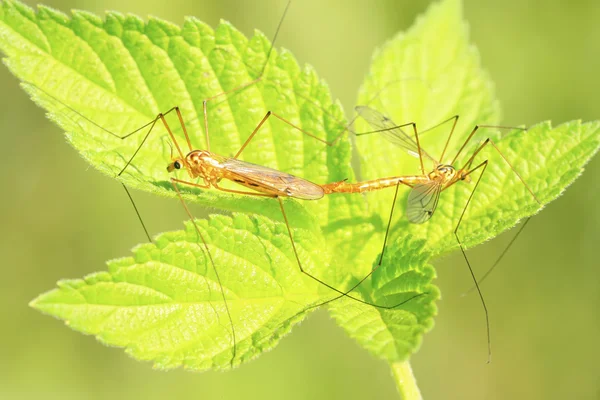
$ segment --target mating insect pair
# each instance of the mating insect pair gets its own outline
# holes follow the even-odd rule
[[[474,153],[464,167],[459,169],[439,163],[434,171],[428,174],[423,166],[423,157],[433,160],[420,146],[416,125],[412,124],[415,139],[373,109],[363,108],[358,110],[375,128],[387,137],[402,142],[411,143],[404,146],[420,157],[422,175],[386,178],[360,183],[339,182],[319,184],[276,170],[239,160],[243,151],[268,120],[274,117],[296,130],[329,146],[333,145],[339,138],[327,141],[300,127],[277,113],[267,112],[233,157],[224,157],[211,152],[209,134],[208,104],[219,97],[242,90],[262,80],[262,72],[258,78],[246,84],[207,99],[203,102],[204,130],[206,141],[206,150],[196,150],[188,134],[182,113],[177,106],[159,115],[149,123],[129,134],[117,137],[124,140],[143,129],[149,128],[136,151],[128,156],[119,176],[128,168],[135,166],[134,160],[157,124],[163,125],[173,146],[173,156],[167,168],[171,173],[184,168],[189,175],[189,179],[171,178],[170,182],[180,199],[194,225],[201,243],[208,257],[220,285],[220,279],[208,245],[186,204],[180,190],[183,186],[204,189],[212,188],[235,194],[273,198],[277,201],[283,217],[298,267],[306,275],[338,293],[333,299],[310,306],[315,307],[345,296],[376,307],[388,309],[398,306],[370,303],[349,294],[372,274],[366,276],[350,289],[336,288],[318,277],[304,270],[294,242],[294,236],[281,197],[291,197],[303,200],[317,200],[326,194],[363,192],[396,185],[396,194],[401,183],[413,187],[409,196],[408,218],[412,222],[424,222],[432,216],[438,203],[441,191],[464,179],[479,168],[485,170],[487,163],[483,162],[471,169],[475,157],[487,142]],[[181,146],[165,117],[173,114],[177,116],[188,148]],[[231,328],[232,340],[232,363],[236,356],[236,334],[227,299],[221,287],[221,294]],[[244,187],[244,189],[233,189],[222,184],[227,180]],[[387,240],[387,233],[383,244],[382,256]],[[478,129],[474,129],[469,138],[470,140]],[[463,150],[464,146],[459,151],[452,164]],[[71,109],[83,118],[87,118],[78,112]]]
[[[167,164],[167,171],[172,172],[184,169],[190,179],[171,178],[171,183],[194,226],[200,241],[213,267],[217,281],[221,284],[217,267],[202,232],[198,227],[180,192],[181,185],[205,189],[213,188],[236,194],[274,198],[278,202],[287,230],[299,271],[339,294],[335,297],[308,307],[314,308],[346,296],[364,304],[384,309],[393,309],[407,301],[396,304],[378,304],[367,302],[360,298],[352,296],[351,292],[358,288],[381,265],[386,246],[396,198],[401,184],[412,187],[408,198],[407,217],[411,223],[424,223],[434,214],[441,192],[462,180],[467,180],[471,174],[479,169],[485,171],[487,160],[473,166],[476,155],[486,146],[494,143],[489,140],[484,141],[467,160],[462,168],[455,168],[451,165],[438,163],[419,145],[419,135],[415,124],[404,124],[413,128],[414,139],[382,114],[368,107],[357,107],[358,113],[370,123],[375,130],[393,142],[399,144],[411,153],[419,155],[422,174],[377,179],[370,181],[354,183],[343,181],[319,185],[310,181],[273,169],[242,161],[238,158],[266,121],[274,117],[297,130],[326,144],[331,144],[298,127],[277,114],[270,112],[266,114],[233,157],[224,157],[207,150],[198,150],[193,147],[180,108],[174,107],[164,114],[160,114],[150,123],[144,126],[149,128],[140,145],[121,170],[121,174],[134,163],[134,159],[158,122],[164,126],[174,147],[172,160]],[[396,190],[380,258],[374,269],[349,289],[336,288],[320,278],[303,269],[302,262],[298,254],[282,197],[291,197],[303,200],[318,200],[326,194],[343,193],[359,193],[396,186]],[[176,114],[185,138],[188,149],[182,148],[165,117],[171,113]],[[235,329],[225,294],[221,292],[231,327],[233,346],[233,357],[235,357]],[[247,190],[230,189],[222,186],[221,182],[226,180],[244,186]],[[427,174],[423,162],[424,158],[437,164],[434,170]],[[467,208],[467,202],[454,232],[462,250],[458,230]],[[465,143],[451,162],[453,165],[465,147]],[[477,131],[477,126],[466,139],[468,143]],[[448,139],[450,141],[457,118],[453,117],[454,124]],[[208,101],[204,101],[203,106],[206,111]],[[474,193],[482,173],[473,189]],[[209,130],[206,128],[207,144]],[[202,183],[196,182],[197,177],[201,179]],[[130,134],[120,137],[128,138]]]

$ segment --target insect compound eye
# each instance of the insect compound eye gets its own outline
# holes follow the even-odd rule
[[[181,169],[181,163],[180,165],[179,161],[175,161],[173,165],[175,169]]]

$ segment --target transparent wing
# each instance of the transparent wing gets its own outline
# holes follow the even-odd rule
[[[248,187],[261,191],[267,190],[275,194],[307,200],[314,200],[322,198],[324,194],[322,187],[312,182],[274,169],[231,158],[224,158],[220,161],[230,174],[227,178]]]
[[[395,145],[403,148],[409,152],[409,154],[415,157],[419,157],[419,148],[415,140],[402,129],[398,127],[396,123],[378,111],[367,106],[356,106],[356,110],[360,116],[368,122],[374,130],[380,133],[389,141]],[[436,164],[438,163],[421,148],[421,152],[422,156],[427,158]]]
[[[432,216],[437,206],[442,186],[440,182],[432,181],[427,183],[415,185],[409,193],[407,205],[407,218],[411,223],[420,224],[429,220]]]

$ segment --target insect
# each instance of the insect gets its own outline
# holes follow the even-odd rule
[[[419,158],[421,174],[390,177],[352,183],[345,181],[322,185],[327,193],[362,193],[392,187],[396,187],[393,203],[379,263],[363,278],[349,290],[354,290],[381,266],[399,187],[401,184],[410,187],[406,209],[406,216],[409,222],[419,224],[427,222],[433,215],[438,205],[441,193],[455,184],[462,181],[470,182],[472,173],[480,169],[480,173],[461,213],[453,233],[465,260],[484,309],[488,342],[488,362],[491,356],[491,342],[488,310],[477,279],[474,273],[459,234],[459,229],[468,207],[488,165],[487,159],[473,166],[476,157],[486,146],[491,145],[500,155],[509,166],[537,203],[541,206],[540,201],[518,172],[514,168],[492,140],[488,138],[476,147],[465,163],[459,169],[454,166],[462,152],[480,128],[499,128],[494,126],[480,125],[475,126],[452,160],[447,164],[435,159],[421,148],[416,123],[397,125],[393,121],[374,109],[367,106],[358,106],[355,111],[373,127],[374,131],[361,134],[381,133],[389,142],[405,149],[410,154]],[[439,160],[443,160],[457,123],[460,116],[454,116],[432,128],[451,122],[452,126]],[[426,173],[424,159],[432,162],[434,166],[433,171]],[[414,133],[414,139],[401,128],[411,127]],[[496,265],[506,252],[505,250],[492,268]],[[523,225],[517,235],[522,231]]]

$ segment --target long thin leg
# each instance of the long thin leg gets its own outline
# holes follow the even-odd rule
[[[61,104],[72,112],[96,127],[110,135],[121,140],[124,140],[130,137],[148,127],[149,128],[140,144],[133,154],[129,159],[125,165],[116,176],[121,176],[131,163],[147,140],[158,120],[175,110],[176,110],[181,122],[182,120],[181,115],[178,107],[174,107],[163,113],[158,114],[154,119],[132,131],[126,134],[118,134],[102,126],[75,109],[40,87],[31,82],[23,81],[24,85],[32,88],[40,92]],[[183,124],[183,128],[185,132],[185,127]]]
[[[359,114],[355,113],[351,120],[346,124],[337,121],[334,123],[343,129],[334,139],[328,142],[331,147],[343,136],[343,134],[347,131],[357,135],[365,133],[372,133],[368,132],[357,133],[352,128],[353,123],[359,118]],[[413,80],[422,81],[420,78],[403,78],[405,79],[400,79],[389,82],[377,91],[375,93],[364,105],[369,105],[378,98],[380,94],[390,86],[396,83]],[[321,110],[326,115],[336,120],[334,116],[311,98],[300,93],[294,92],[294,95],[303,99]],[[429,91],[432,88],[425,82],[425,83]],[[434,128],[430,128],[420,133],[422,133]],[[265,84],[269,84],[267,81]]]
[[[135,133],[148,126],[152,125],[149,131],[150,131],[156,122],[158,117],[154,119],[154,120],[130,133],[121,136],[110,131],[91,120],[76,110],[61,101],[43,89],[32,83],[24,81],[23,84],[34,88],[67,108],[95,126],[120,139],[123,140],[129,137]],[[139,211],[129,191],[125,185],[121,183],[128,197],[141,224],[147,238],[151,244],[152,240]],[[140,149],[138,148],[133,156],[119,173],[118,176],[120,176],[130,163]],[[72,118],[67,115],[66,116],[82,128],[78,121],[73,120]],[[143,144],[150,132],[148,132],[142,143]]]
[[[121,139],[125,139],[132,135],[149,126],[148,130],[140,144],[125,165],[117,175],[117,176],[121,176],[129,165],[133,162],[133,160],[137,155],[140,150],[147,140],[149,136],[156,124],[156,123],[160,118],[164,123],[180,154],[182,154],[180,147],[174,139],[174,137],[168,126],[164,117],[168,114],[175,110],[179,113],[179,108],[177,107],[173,107],[164,113],[159,113],[155,119],[141,127],[128,134],[122,136],[114,135]]]
[[[284,10],[277,26],[272,40],[271,45],[267,54],[266,60],[262,67],[258,78],[248,83],[243,85],[243,87],[247,87],[261,80],[263,76],[276,42],[284,20],[293,0],[288,0],[288,1]],[[221,51],[232,54],[227,50],[217,46],[214,50]],[[226,93],[222,93],[209,98],[211,99],[219,96]]]
[[[416,123],[413,123],[412,125],[414,133],[418,151],[418,153],[420,164],[422,174],[425,175],[425,171],[423,161],[423,155],[422,150],[419,139],[419,135],[417,130]],[[389,225],[388,228],[389,230]]]
[[[278,196],[274,194],[270,194],[257,192],[244,191],[232,189],[224,188],[215,183],[215,184],[212,185],[217,189],[225,192],[243,195],[255,196],[262,197],[277,198]]]
[[[329,117],[334,120],[334,124],[343,129],[339,133],[333,140],[326,141],[322,139],[316,138],[320,141],[327,144],[329,146],[333,146],[343,137],[346,132],[350,132],[354,133],[352,126],[353,122],[359,117],[356,114],[347,124],[336,120],[337,117],[324,108],[318,103],[311,98],[295,91],[293,91],[294,96],[299,97],[303,99],[317,108],[325,115]],[[265,80],[265,85],[270,85],[274,87],[278,86]],[[316,137],[312,134],[308,134],[310,137]],[[294,101],[290,99],[289,101],[293,103]]]
[[[377,265],[365,276],[357,283],[341,295],[320,303],[312,306],[309,308],[319,307],[327,304],[340,298],[345,296],[350,297],[348,294],[355,290],[379,268],[382,264],[384,254],[387,244],[390,228],[392,221],[399,188],[400,182],[397,183],[396,188],[388,222],[380,256]],[[395,308],[405,303],[406,301],[403,302],[386,308]]]
[[[472,154],[461,170],[465,170],[469,168],[472,164],[476,156],[480,153],[483,148],[489,144],[491,144],[495,150],[496,150],[518,178],[539,205],[541,206],[542,204],[533,191],[504,155],[490,138],[487,138]],[[493,127],[491,126],[476,126],[473,130],[469,137],[470,138],[476,132],[479,127]],[[445,187],[444,187],[443,191],[447,189],[459,181],[454,181],[453,183]],[[472,171],[470,171],[463,176],[463,179],[467,177]],[[494,126],[494,128],[504,128],[515,129],[508,127],[498,127]],[[466,143],[460,148],[459,153],[465,147]]]
[[[243,191],[232,189],[222,188],[217,184],[213,184],[214,187],[219,190],[231,193],[254,196],[267,197],[275,198],[278,200],[280,207],[292,246],[294,253],[300,272],[308,276],[312,279],[341,295],[338,297],[348,297],[361,303],[378,308],[389,309],[393,308],[397,306],[386,306],[370,303],[358,298],[351,296],[348,294],[352,289],[349,291],[343,291],[334,287],[304,270],[297,251],[287,216],[282,202],[280,197],[274,194],[270,194],[254,192]],[[172,179],[173,181],[194,186],[199,186],[199,185],[184,181]]]
[[[190,186],[206,189],[210,188],[210,185],[208,184],[200,184],[183,180],[178,179],[174,178],[171,178],[171,181],[174,182],[184,184]]]
[[[332,140],[328,141],[320,138],[300,128],[284,118],[270,111],[266,114],[272,114],[284,122],[305,134],[329,146],[333,146],[343,135],[347,131],[351,131],[357,136],[361,134],[359,132],[358,134],[351,129],[352,124],[358,116],[357,114],[347,125],[343,124],[337,123],[340,127],[345,128]],[[231,90],[218,94],[207,99],[203,103],[203,107],[205,132],[208,132],[207,102],[223,95],[238,91],[262,80],[266,62],[261,72],[259,78]],[[234,157],[237,158],[241,153],[268,117],[270,115],[266,115],[252,134],[248,137]],[[324,109],[312,99],[296,92],[295,95],[303,98],[320,109],[325,114],[332,116],[328,111]],[[208,136],[206,138],[207,148],[210,152],[209,140]],[[284,12],[284,17],[291,2],[291,0],[290,1]],[[369,103],[375,99],[379,93],[379,91],[373,98],[369,100]],[[281,23],[280,24],[275,35],[276,39]],[[270,47],[268,58],[272,51],[273,47]],[[381,88],[380,92],[384,90]],[[435,127],[427,129],[433,129]]]
[[[453,134],[459,118],[459,115],[455,115],[433,126],[423,130],[417,132],[416,128],[416,124],[410,123],[399,125],[379,130],[370,131],[358,133],[355,133],[356,136],[366,135],[368,134],[379,133],[404,127],[412,124],[415,131],[415,137],[419,151],[419,155],[421,159],[421,165],[422,163],[422,156],[421,149],[419,141],[419,135],[423,135],[425,133],[433,130],[453,120],[454,120],[444,148],[442,153],[439,159],[440,162],[443,162],[443,158],[445,154],[447,148]],[[423,166],[422,168],[423,175],[425,173]]]
[[[536,202],[541,206],[542,204],[533,191],[500,150],[492,140],[488,138],[475,150],[464,166],[463,171],[471,166],[475,157],[486,145],[491,144],[515,174],[531,195]],[[496,267],[504,257],[508,251],[512,246],[529,221],[530,216],[521,226],[516,234],[496,260],[479,281],[480,284]],[[477,288],[473,285],[465,294],[471,292]],[[468,176],[472,171],[469,171],[464,177]],[[453,185],[449,185],[442,190],[444,190]],[[511,128],[509,127],[500,127],[503,128]],[[477,129],[472,130],[476,131]]]
[[[460,116],[456,115],[443,122],[439,124],[438,124],[433,127],[428,129],[433,129],[453,119],[454,119],[454,121],[451,129],[446,142],[443,150],[439,158],[439,162],[443,162],[444,156],[446,152],[448,146],[450,142],[452,136],[455,130],[459,117]]]
[[[206,149],[210,152],[210,140],[208,132],[208,124],[207,105],[209,101],[216,99],[222,96],[236,92],[244,89],[259,82],[263,79],[266,68],[269,61],[279,33],[284,19],[293,0],[288,0],[285,8],[276,30],[264,64],[263,65],[258,78],[234,88],[214,95],[203,100],[203,111],[206,145]],[[226,50],[217,48],[219,50],[228,52]]]
[[[525,128],[511,127],[507,126],[485,125],[476,125],[466,139],[463,144],[458,151],[450,164],[454,165],[460,154],[462,152],[478,130],[481,128],[507,129],[515,129],[526,130]],[[471,157],[471,161],[476,153],[475,151]],[[501,154],[503,158],[505,157]]]
[[[179,182],[193,186],[202,187],[204,186],[195,183],[183,181],[172,178],[171,182],[178,196],[185,211],[193,224],[197,234],[202,242],[205,251],[210,261],[221,290],[222,297],[230,324],[231,328],[231,334],[233,343],[232,352],[232,357],[229,364],[233,367],[233,363],[236,356],[237,345],[236,340],[235,330],[229,307],[225,295],[219,274],[213,259],[207,243],[197,225],[191,212],[181,194],[177,185]]]
[[[238,158],[242,152],[260,129],[268,119],[271,115],[275,117],[294,128],[302,133],[323,143],[329,146],[332,146],[334,142],[329,142],[325,140],[320,138],[315,135],[304,130],[286,119],[269,110],[240,148],[233,158]]]
[[[182,127],[186,139],[191,151],[191,144],[179,107],[176,106],[172,108],[165,113],[161,113],[150,123],[144,126],[151,126],[140,144],[132,156],[117,176],[120,176],[131,163],[146,141],[159,118],[161,119],[171,139],[175,145],[181,157],[183,158],[183,154],[179,145],[166,121],[165,116],[174,110],[175,110]],[[129,198],[140,222],[150,243],[153,243],[144,222],[138,209],[130,193],[125,184],[121,183]],[[138,128],[139,132],[142,128]],[[127,136],[131,136],[130,132]]]
[[[479,285],[486,279],[497,266],[508,252],[509,250],[523,231],[527,225],[531,218],[532,217],[527,217],[524,222],[520,227],[516,234],[514,235],[508,244],[496,260],[488,270],[484,274],[478,281]],[[475,285],[468,290],[460,296],[465,296],[475,290]]]
[[[344,292],[334,287],[304,270],[300,261],[291,230],[283,204],[280,197],[277,197],[284,220],[285,221],[288,233],[300,272],[306,275],[317,282],[336,292],[341,295],[335,298],[347,297],[357,301],[364,304],[372,306],[378,308],[387,309],[394,308],[387,306],[377,305],[349,295],[348,291]],[[330,301],[323,303],[325,304]]]
[[[498,153],[515,174],[537,203],[541,206],[542,204],[533,191],[518,172],[512,165],[492,140],[488,137],[472,155],[466,163],[464,169],[471,165],[475,157],[486,145],[491,144]],[[492,265],[486,272],[479,281],[480,283],[489,276],[489,275],[496,267],[504,257],[508,251],[512,246],[531,218],[529,216],[525,221],[503,251]],[[478,127],[485,127],[515,129],[510,127],[482,126]],[[471,287],[465,294],[473,291],[476,287]]]
[[[376,133],[380,133],[389,131],[395,129],[400,129],[407,126],[412,126],[415,137],[417,149],[417,153],[419,157],[421,171],[424,176],[425,172],[423,161],[423,153],[420,144],[419,138],[419,134],[417,130],[416,123],[410,122],[405,124],[397,125],[391,128],[387,128],[370,131],[365,132],[355,133],[355,136],[359,137],[365,135]]]
[[[433,126],[419,132],[417,131],[416,124],[412,122],[382,129],[374,130],[365,132],[355,133],[355,136],[359,136],[376,133],[380,133],[402,128],[409,125],[412,125],[414,133],[420,164],[422,174],[425,175],[425,171],[423,163],[423,156],[425,155],[431,160],[439,164],[442,162],[448,145],[455,130],[459,117],[457,114]],[[440,126],[441,126],[451,121],[454,121],[451,128],[449,135],[439,161],[435,160],[421,148],[419,137],[425,133],[433,130]]]
[[[488,138],[484,143],[482,146],[482,148],[488,143],[492,145],[493,147],[500,155],[515,174],[518,178],[523,184],[535,200],[541,207],[542,204],[540,200],[539,200],[533,191],[518,172],[516,170],[500,150],[492,140]]]
[[[476,277],[466,254],[466,251],[458,234],[458,231],[469,204],[479,184],[488,164],[488,160],[486,160],[471,170],[470,169],[469,174],[482,167],[483,168],[479,177],[467,201],[456,226],[454,232],[455,237],[458,243],[469,270],[471,276],[481,301],[485,314],[487,335],[488,357],[488,363],[491,363],[491,338],[488,309],[481,291]]]
[[[344,129],[332,140],[328,141],[314,137],[314,135],[304,132],[310,136],[315,138],[320,141],[327,144],[328,146],[332,146],[336,144],[346,131],[353,133],[355,136],[359,136],[363,134],[374,133],[373,131],[367,132],[362,132],[358,133],[353,130],[352,127],[353,124],[359,116],[359,114],[355,114],[348,124],[344,124],[336,121],[335,124]],[[331,113],[324,109],[321,105],[317,103],[311,98],[300,93],[294,92],[294,95],[302,98],[309,103],[320,109],[324,114],[335,119],[335,117]],[[367,101],[365,105],[369,105],[375,100],[376,100],[380,93],[386,89],[386,86],[378,91]],[[398,81],[391,82],[390,84],[402,81],[404,80],[396,80]],[[407,127],[410,124],[402,125]],[[405,80],[413,80],[411,78]],[[269,82],[264,82],[267,84]],[[424,132],[428,130],[422,131]],[[245,143],[243,147],[245,147]],[[238,153],[242,151],[240,150]]]
[[[481,163],[467,172],[463,177],[464,179],[478,169],[484,167],[469,197],[454,231],[455,236],[459,245],[468,267],[471,275],[474,281],[474,286],[468,291],[476,290],[481,300],[485,312],[488,341],[488,362],[491,362],[491,343],[488,311],[480,287],[479,282],[475,276],[467,256],[463,245],[458,235],[458,230],[465,214],[468,206],[479,184],[488,164],[488,159]],[[534,199],[541,205],[541,203],[535,194],[492,140],[488,138],[475,150],[462,169],[463,170],[470,168],[476,156],[486,145],[491,144],[504,160],[527,189]],[[484,276],[484,278],[488,276],[504,256],[528,222],[529,218],[523,225],[496,261]],[[476,126],[472,131],[467,140],[459,150],[455,160],[475,133],[481,127],[493,127],[491,126]],[[495,128],[511,128],[509,127],[500,127],[492,126]],[[451,186],[453,185],[448,185],[444,190]]]
[[[245,195],[276,198],[278,200],[282,214],[290,239],[297,263],[301,272],[317,282],[340,294],[341,295],[337,298],[345,296],[357,301],[377,308],[389,309],[399,306],[384,306],[370,303],[358,298],[349,295],[348,293],[354,289],[345,292],[336,288],[305,271],[301,263],[295,244],[287,216],[280,197],[276,195],[272,194],[236,190],[234,189],[223,188],[215,184],[212,185],[217,189],[226,192]],[[170,180],[175,183],[179,183],[202,188],[207,188],[209,185],[202,185],[173,178]],[[180,194],[179,189],[176,193]],[[387,232],[386,234],[386,241],[387,239]],[[180,197],[182,201],[184,200]],[[367,278],[365,277],[363,281]]]
[[[155,119],[149,123],[124,136],[118,138],[124,139],[146,127],[151,126],[138,147],[125,165],[117,175],[117,176],[121,176],[134,159],[145,143],[156,124],[159,119],[162,121],[181,158],[184,159],[184,154],[168,124],[165,117],[167,115],[173,111],[176,111],[179,120],[181,125],[188,145],[191,152],[192,148],[190,141],[179,107],[175,106],[164,113],[159,113]]]
[[[287,4],[281,17],[275,32],[273,36],[272,44],[267,55],[267,60],[263,66],[261,70],[261,72],[259,76],[262,77],[266,68],[269,59],[272,52],[283,22],[290,6],[293,0],[289,0]]]
[[[152,243],[152,240],[147,229],[139,211],[128,189],[125,184],[121,183],[123,188],[125,191],[128,197],[141,224],[149,242]]]

